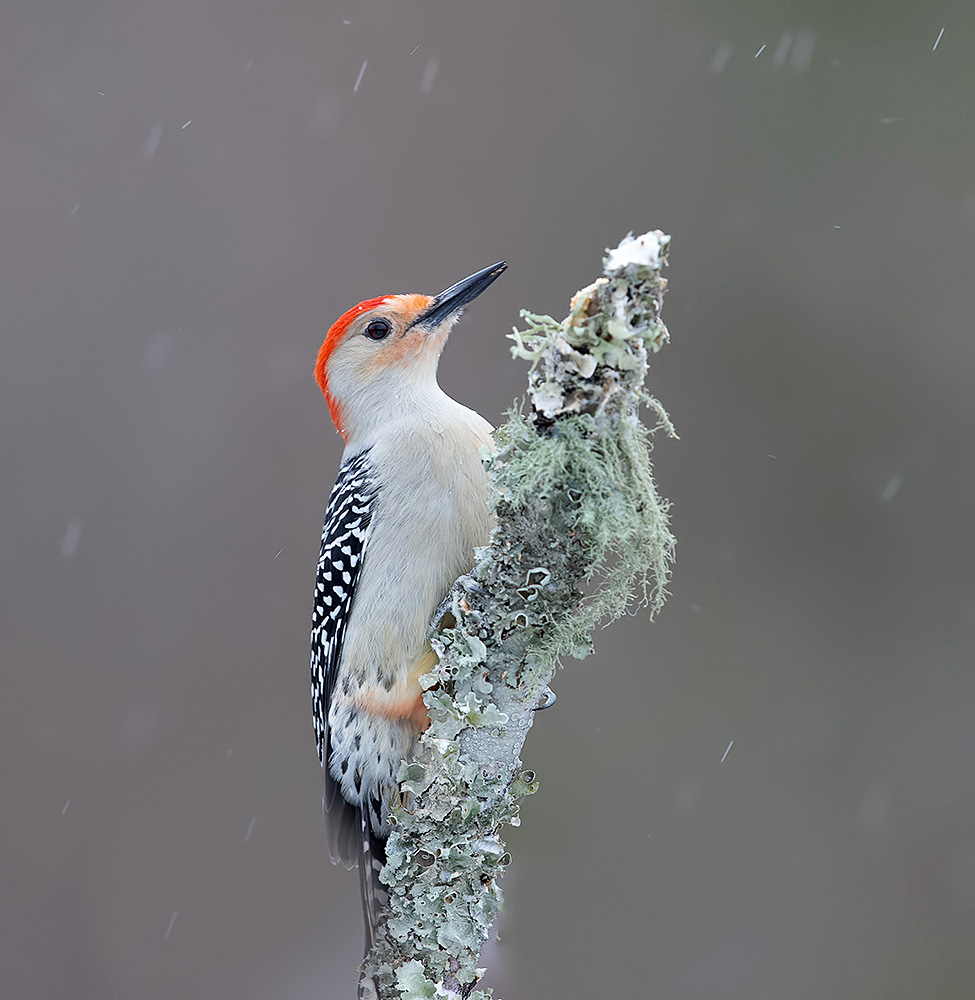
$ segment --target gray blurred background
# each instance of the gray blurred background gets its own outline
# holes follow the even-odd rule
[[[973,584],[975,191],[975,16],[970,3],[497,2],[246,0],[5,0],[0,17],[2,695],[0,713],[0,995],[39,998],[351,1000],[362,939],[356,878],[326,861],[308,691],[307,636],[321,516],[341,450],[311,373],[327,325],[361,298],[394,291],[434,291],[503,256],[511,268],[456,329],[441,366],[444,388],[496,421],[524,387],[504,337],[522,308],[564,315],[569,295],[599,274],[602,251],[629,231],[660,227],[674,236],[666,316],[674,341],[655,361],[651,387],[672,412],[682,440],[657,442],[656,469],[680,538],[671,599],[654,625],[640,613],[597,635],[597,655],[557,677],[558,706],[539,719],[524,756],[542,782],[511,838],[506,910],[486,981],[505,999],[620,996],[672,1000],[909,1000],[975,996],[975,588]]]

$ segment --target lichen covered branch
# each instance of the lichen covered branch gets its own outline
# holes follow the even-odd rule
[[[590,652],[593,626],[621,615],[635,599],[655,611],[662,605],[675,542],[668,528],[668,505],[658,494],[651,474],[649,430],[639,419],[640,405],[647,404],[658,427],[675,436],[668,416],[644,388],[649,359],[669,338],[659,314],[667,281],[660,276],[671,238],[658,231],[625,240],[604,259],[604,276],[575,295],[563,322],[523,312],[526,330],[513,333],[514,354],[531,362],[528,413],[514,413],[496,435],[499,449],[489,462],[491,502],[497,522],[490,545],[478,551],[475,569],[454,586],[450,600],[455,627],[440,630],[433,639],[441,663],[423,679],[431,722],[415,757],[400,772],[405,804],[395,810],[383,878],[390,892],[386,924],[364,967],[382,1000],[446,997],[486,1000],[489,994],[478,990],[480,949],[502,904],[499,879],[511,859],[500,836],[505,825],[519,825],[519,799],[538,788],[533,774],[522,769],[520,754],[539,699],[564,655],[582,658]]]

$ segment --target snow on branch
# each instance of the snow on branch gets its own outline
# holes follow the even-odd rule
[[[431,721],[414,758],[399,771],[405,805],[395,808],[382,878],[390,893],[385,924],[363,967],[362,995],[388,1000],[441,997],[487,1000],[489,994],[478,990],[480,949],[502,904],[500,879],[511,860],[501,836],[505,825],[519,825],[519,798],[537,791],[534,773],[522,769],[521,748],[562,656],[584,657],[592,650],[591,629],[622,614],[636,600],[655,612],[663,602],[675,541],[668,528],[668,503],[658,495],[651,471],[649,434],[659,428],[676,437],[667,412],[645,389],[649,358],[669,340],[660,317],[670,236],[657,231],[627,238],[604,257],[604,275],[574,296],[564,321],[522,312],[526,330],[513,332],[513,355],[530,361],[528,413],[515,412],[497,432],[498,454],[485,456],[490,475],[490,500],[497,522],[489,545],[477,551],[477,565],[452,588],[450,613],[432,640],[441,662],[422,681]],[[649,430],[638,418],[644,404],[655,419]]]

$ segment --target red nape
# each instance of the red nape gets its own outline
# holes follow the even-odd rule
[[[344,313],[329,329],[325,339],[318,353],[315,371],[316,380],[326,400],[333,423],[341,435],[345,437],[339,404],[329,393],[327,370],[328,359],[347,331],[352,322],[363,313],[379,306],[392,296],[385,295],[363,301]]]

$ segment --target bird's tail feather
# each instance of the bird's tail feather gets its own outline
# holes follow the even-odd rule
[[[386,861],[385,843],[387,838],[376,835],[370,816],[371,802],[358,809],[360,824],[360,834],[357,859],[365,929],[365,949],[367,954],[373,948],[382,919],[382,915],[389,898],[388,892],[379,878],[379,874]]]
[[[326,768],[324,772],[324,790],[323,799],[328,849],[331,860],[348,868],[358,866],[365,927],[365,947],[366,955],[372,949],[381,920],[381,914],[388,900],[388,894],[378,875],[386,861],[386,836],[376,833],[377,828],[382,829],[380,801],[368,796],[361,806],[352,805],[342,797],[339,786]]]
[[[389,895],[378,876],[386,861],[385,838],[376,835],[370,816],[370,808],[375,803],[369,802],[356,810],[360,823],[360,833],[357,858],[365,933],[365,957],[369,955],[375,944]],[[359,982],[358,993],[359,1000],[374,1000],[377,996],[376,983],[364,972]]]
[[[351,868],[358,862],[361,820],[359,809],[342,797],[340,784],[333,778],[327,765],[324,769],[323,794],[323,806],[325,821],[326,842],[330,860],[347,868]]]

